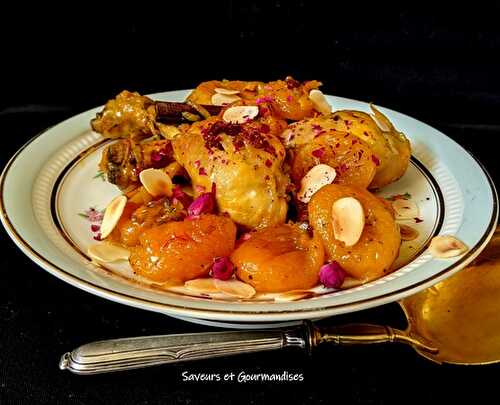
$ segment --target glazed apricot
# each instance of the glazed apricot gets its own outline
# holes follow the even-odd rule
[[[235,274],[243,281],[251,285],[259,292],[280,292],[298,289],[308,289],[318,284],[320,267],[324,262],[324,250],[319,237],[310,237],[308,233],[295,225],[282,224],[276,226],[268,227],[255,232],[232,253],[231,259],[237,269]]]
[[[140,246],[131,249],[130,263],[133,269],[137,274],[157,282],[173,284],[179,284],[195,278],[207,276],[214,259],[218,257],[229,256],[234,249],[236,234],[236,226],[227,216],[203,215],[198,218],[175,222],[170,222],[147,230],[140,235]]]
[[[145,230],[173,220],[179,220],[187,213],[180,201],[174,203],[167,197],[147,202],[146,204],[140,205],[129,201],[126,206],[118,222],[109,239],[128,247],[137,246],[140,242],[140,236]]]
[[[393,263],[398,255],[401,242],[399,230],[392,214],[381,200],[366,190],[350,186],[332,184],[324,187],[314,194],[308,206],[309,219],[314,231],[320,235],[329,261],[335,260],[342,266],[349,275],[365,282],[378,278],[390,272]],[[361,203],[365,217],[365,224],[361,236],[357,243],[352,246],[347,246],[335,238],[332,220],[332,207],[335,201],[345,197],[354,197]]]
[[[376,165],[372,158],[373,153],[369,146],[354,135],[349,133],[332,130],[325,130],[324,133],[317,136],[309,142],[297,148],[293,156],[291,172],[291,176],[295,184],[299,185],[301,180],[308,171],[313,167],[319,164],[326,164],[334,168],[337,172],[335,183],[355,186],[367,188],[374,178],[376,170]]]

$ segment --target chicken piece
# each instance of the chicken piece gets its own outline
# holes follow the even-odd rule
[[[108,101],[102,111],[95,116],[97,117],[90,122],[93,130],[99,133],[104,137],[113,139],[118,138],[129,138],[136,141],[158,134],[158,131],[155,125],[156,113],[154,102],[147,97],[143,96],[136,92],[131,92],[124,90],[116,98]]]
[[[285,155],[284,147],[275,133],[280,126],[266,124],[257,120],[244,124],[229,124],[216,117],[194,123],[185,134],[172,141],[175,159],[184,167],[191,179],[194,189],[198,194],[211,189],[212,183],[216,184],[216,198],[218,207],[221,212],[227,212],[236,223],[250,229],[261,228],[285,222],[287,210],[286,189],[289,182],[288,176],[283,173],[282,166]]]
[[[372,158],[377,167],[375,175],[369,186],[370,189],[380,188],[397,180],[404,174],[408,166],[411,154],[411,146],[406,137],[395,129],[388,119],[372,106],[375,116],[384,128],[380,127],[371,115],[364,112],[345,110],[336,112],[329,116],[321,116],[291,124],[280,136],[287,147],[292,149],[312,142],[320,132],[334,130],[349,133],[356,136],[370,147],[373,152]]]
[[[321,86],[321,82],[315,81],[311,81],[299,82],[288,76],[285,80],[279,80],[268,83],[259,89],[258,97],[262,100],[268,100],[273,110],[277,116],[284,119],[297,121],[305,118],[314,116],[316,112],[313,104],[309,98],[309,92]]]
[[[309,99],[309,92],[319,87],[321,83],[317,81],[313,81],[299,82],[288,76],[285,80],[280,80],[267,83],[259,82],[229,81],[211,81],[202,83],[188,96],[188,100],[200,104],[208,105],[212,104],[212,97],[216,92],[216,88],[238,91],[237,96],[251,104],[264,104],[270,108],[276,116],[282,119],[293,120],[299,120],[304,118],[313,116],[315,112],[312,102]]]
[[[136,143],[132,140],[127,140],[123,139],[111,144],[104,149],[99,166],[100,170],[104,172],[108,181],[113,184],[116,184],[121,190],[126,190],[139,184],[139,175],[140,171],[151,167],[158,168],[163,168],[173,161],[173,155],[171,142],[167,140],[152,141],[140,143]]]
[[[200,83],[192,93],[188,96],[187,100],[200,105],[212,105],[212,96],[216,93],[215,89],[217,88],[238,91],[238,96],[245,100],[252,100],[256,98],[258,93],[258,89],[266,84],[262,82],[252,81],[249,82],[245,81],[229,81],[225,80],[223,81],[214,80]]]
[[[357,137],[347,132],[338,131],[334,130],[323,130],[319,131],[316,137],[308,143],[297,148],[290,155],[292,156],[291,171],[291,177],[297,187],[300,187],[301,180],[310,169],[319,164],[326,164],[336,169],[336,176],[334,182],[338,184],[353,185],[363,188],[367,188],[374,178],[376,171],[376,165],[372,158],[373,154],[371,148]]]

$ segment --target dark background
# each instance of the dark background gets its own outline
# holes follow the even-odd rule
[[[440,129],[479,157],[499,185],[495,141],[500,124],[500,31],[498,2],[444,5],[416,2],[414,6],[329,2],[282,1],[252,2],[162,2],[163,7],[144,1],[128,5],[123,2],[108,8],[83,2],[57,6],[20,4],[13,9],[1,9],[0,126],[2,132],[1,165],[27,140],[41,130],[86,109],[100,105],[124,88],[145,93],[193,87],[203,79],[271,80],[291,75],[298,79],[323,80],[325,93],[369,101],[409,114]],[[495,365],[479,367],[438,366],[418,357],[410,348],[394,346],[322,350],[310,359],[285,353],[255,355],[93,377],[74,376],[56,369],[60,354],[90,340],[137,335],[209,330],[163,316],[111,303],[78,290],[50,276],[30,262],[1,231],[0,314],[0,403],[88,404],[113,403],[155,404],[236,403],[353,403],[368,404],[412,402],[429,403],[451,399],[494,402],[500,368]],[[182,383],[181,372],[240,372],[294,371],[304,373],[304,383],[248,384]],[[388,322],[394,326],[404,326],[396,304],[336,319]]]

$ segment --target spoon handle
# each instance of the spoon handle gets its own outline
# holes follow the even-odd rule
[[[306,320],[303,326],[284,331],[280,330],[236,331],[167,335],[114,339],[89,343],[63,355],[59,365],[61,370],[68,370],[77,374],[95,374],[147,367],[157,365],[263,351],[276,350],[291,347],[295,347],[309,351],[319,344],[326,343],[340,345],[368,344],[392,342],[404,343],[424,352],[435,353],[436,349],[429,347],[424,343],[409,336],[405,332],[385,326],[366,324],[352,324],[324,327],[315,325]]]
[[[290,347],[306,348],[309,342],[303,328],[299,328],[288,331],[272,330],[250,331],[234,331],[188,334],[179,334],[115,339],[93,342],[79,347],[71,352],[66,353],[62,356],[59,366],[61,370],[68,370],[77,374],[94,374],[146,367],[155,365],[226,356],[261,351],[275,350]]]
[[[315,326],[311,334],[312,338],[312,347],[324,343],[331,343],[339,345],[377,344],[382,343],[390,343],[395,342],[408,344],[414,348],[429,353],[437,353],[437,349],[429,346],[424,342],[410,336],[405,332],[388,326],[359,323],[361,324],[351,324],[323,327]]]

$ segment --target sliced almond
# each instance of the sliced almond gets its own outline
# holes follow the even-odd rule
[[[95,261],[104,263],[113,262],[121,260],[128,260],[130,256],[130,251],[120,246],[110,243],[103,242],[101,243],[95,244],[89,247],[87,251],[89,257]]]
[[[319,112],[326,115],[326,114],[330,114],[332,112],[332,108],[331,106],[324,95],[321,91],[317,89],[314,89],[309,92],[309,98],[311,101],[315,109]]]
[[[449,258],[458,256],[466,252],[468,248],[463,242],[456,238],[452,236],[446,235],[440,235],[433,238],[430,243],[429,250],[432,255],[437,258]]]
[[[404,199],[397,199],[392,202],[392,206],[394,210],[397,219],[402,220],[418,218],[419,216],[419,210],[417,205],[413,201]]]
[[[332,216],[332,222],[335,240],[336,239],[342,242],[347,246],[352,246],[356,244],[360,238],[364,228],[365,223],[365,219],[363,207],[357,199],[352,197],[345,197],[340,199],[339,199],[333,204],[331,212]]]
[[[356,287],[361,285],[364,283],[363,280],[361,280],[351,277],[346,277],[341,287],[341,289],[346,289]]]
[[[214,105],[221,106],[226,104],[230,104],[241,99],[238,95],[229,95],[217,93],[215,93],[211,98],[211,103]]]
[[[106,208],[100,230],[102,239],[106,238],[111,233],[118,222],[122,214],[124,209],[127,202],[127,196],[122,195],[113,199],[110,203]]]
[[[256,292],[254,288],[250,285],[243,282],[235,279],[225,280],[214,279],[215,285],[219,291],[227,295],[240,298],[250,298],[254,296]]]
[[[335,169],[330,166],[323,164],[318,164],[309,170],[307,174],[302,178],[301,183],[301,187],[297,196],[299,200],[305,203],[308,203],[313,195],[320,189],[325,186],[332,183],[335,179],[336,175]]]
[[[173,184],[171,178],[164,171],[159,169],[150,168],[145,170],[141,171],[139,177],[142,184],[147,191],[154,197],[167,196],[171,196],[172,192]]]
[[[406,241],[410,241],[415,239],[419,237],[419,233],[417,230],[410,226],[402,224],[399,225],[401,240]]]
[[[198,278],[200,279],[195,279],[185,282],[184,287],[191,291],[199,293],[209,294],[218,293],[219,291],[216,286],[213,278]]]
[[[237,90],[234,90],[222,88],[216,88],[214,89],[216,93],[226,95],[234,95],[239,93],[241,91]]]
[[[223,114],[223,120],[228,123],[235,123],[240,124],[245,123],[255,118],[259,113],[259,108],[256,106],[235,106],[227,109]]]
[[[278,302],[284,302],[295,301],[306,298],[310,298],[315,293],[309,290],[291,290],[293,291],[289,291],[281,293],[274,297],[274,300]]]

